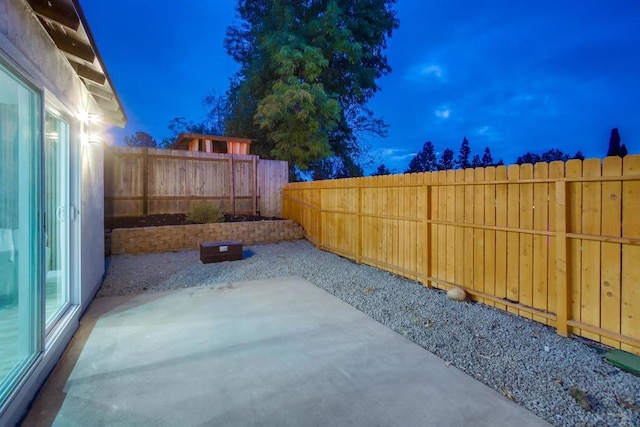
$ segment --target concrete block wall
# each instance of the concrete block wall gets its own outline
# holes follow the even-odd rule
[[[159,253],[180,250],[198,250],[200,242],[230,240],[239,240],[245,245],[251,245],[259,243],[272,243],[305,238],[303,227],[291,220],[275,220],[273,221],[257,221],[190,225],[113,229],[107,240],[107,252],[112,255],[129,254]]]

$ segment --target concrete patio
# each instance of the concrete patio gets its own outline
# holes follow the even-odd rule
[[[34,403],[23,425],[95,426],[100,425],[344,426],[459,426],[464,425],[487,426],[517,425],[521,427],[548,425],[543,420],[352,307],[301,278],[288,277],[130,296],[96,298],[82,320],[81,327]]]

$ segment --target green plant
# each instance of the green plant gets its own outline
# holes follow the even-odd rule
[[[224,221],[224,215],[221,209],[216,205],[206,202],[196,202],[191,205],[186,217],[190,221],[196,223],[218,223]]]

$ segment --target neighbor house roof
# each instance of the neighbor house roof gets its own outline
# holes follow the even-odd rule
[[[234,137],[230,136],[210,135],[199,134],[193,133],[180,133],[177,138],[172,148],[179,149],[186,149],[191,141],[195,139],[202,140],[206,140],[222,142],[234,142],[247,144],[251,144],[252,140],[251,139]]]
[[[104,121],[119,126],[124,126],[127,120],[120,100],[105,66],[78,0],[27,0],[42,26],[49,35],[59,50],[67,59],[77,75],[82,81],[102,111]]]

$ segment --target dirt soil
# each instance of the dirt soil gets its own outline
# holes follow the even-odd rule
[[[153,227],[158,226],[181,225],[196,224],[187,220],[185,214],[157,214],[140,217],[117,217],[105,218],[105,229],[108,230],[118,228]],[[232,214],[225,214],[225,218],[224,222],[264,221],[267,220],[282,220],[282,218],[274,217],[264,217],[256,215]]]

